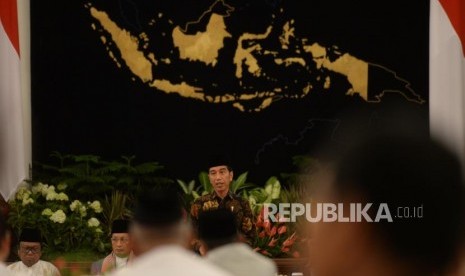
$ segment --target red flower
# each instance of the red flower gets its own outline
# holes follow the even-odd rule
[[[268,256],[272,256],[271,255],[267,250],[262,250],[261,253]]]
[[[277,227],[275,226],[271,229],[270,234],[270,236],[272,236],[276,235],[277,231]]]
[[[274,239],[274,237],[268,244],[269,247],[275,247],[277,243],[278,239]]]
[[[292,234],[292,235],[283,242],[283,247],[289,247],[293,245],[296,239],[295,233]]]
[[[281,234],[279,235],[286,233],[287,229],[288,228],[284,225],[283,225],[279,227],[278,230],[278,234]]]
[[[290,251],[290,248],[288,247],[284,247],[284,245],[281,249],[282,252],[286,252],[285,253]]]
[[[266,233],[264,232],[266,231],[261,231],[258,236],[260,238],[264,238]]]
[[[259,215],[258,214],[255,224],[257,229],[258,228],[259,228],[263,226],[263,208],[262,210]]]
[[[268,234],[270,233],[271,223],[269,220],[267,220],[265,221],[263,226],[266,233]]]

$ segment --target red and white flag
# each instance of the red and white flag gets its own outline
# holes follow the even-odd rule
[[[0,192],[5,199],[8,199],[15,191],[18,185],[27,177],[28,167],[28,163],[24,136],[23,99],[21,88],[20,37],[19,35],[17,0],[0,0]]]
[[[463,166],[465,169],[465,1],[461,0],[431,0],[430,13],[430,94],[429,98],[430,104],[430,126],[432,136],[442,141],[461,157]]]

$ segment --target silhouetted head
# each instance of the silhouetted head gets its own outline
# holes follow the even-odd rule
[[[183,221],[184,212],[178,195],[174,189],[166,188],[160,188],[149,191],[143,193],[137,200],[134,212],[133,222],[130,229],[134,243],[134,248],[135,252],[141,254],[157,246],[165,244],[183,244],[188,237],[190,229],[188,224]]]
[[[217,247],[231,243],[237,241],[238,237],[236,222],[234,216],[230,210],[226,209],[217,209],[203,212],[199,215],[198,226],[198,235],[200,240],[204,242],[207,246],[209,250],[213,249]]]
[[[315,241],[319,256],[315,261],[321,275],[336,275],[346,271],[355,271],[367,264],[376,264],[407,273],[439,272],[444,270],[455,258],[462,239],[464,211],[463,204],[464,200],[462,174],[458,158],[438,143],[428,138],[420,137],[382,134],[369,137],[358,142],[345,152],[338,161],[332,173],[328,178],[324,190],[319,197],[320,201],[342,202],[348,210],[351,203],[372,204],[367,213],[373,220],[382,212],[385,216],[389,211],[392,221],[385,218],[372,222],[350,222],[318,223],[315,227]],[[381,210],[381,205],[388,207]]]

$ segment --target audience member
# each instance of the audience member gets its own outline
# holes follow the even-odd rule
[[[21,260],[12,264],[7,267],[9,271],[11,271],[12,275],[19,275],[42,276],[59,276],[60,274],[57,268],[52,264],[48,262],[41,260],[40,259],[42,255],[41,238],[40,232],[36,229],[26,228],[21,231],[19,242],[18,255]]]
[[[183,220],[183,210],[179,199],[177,195],[174,191],[163,189],[145,193],[138,199],[134,214],[133,222],[130,228],[131,235],[134,245],[134,250],[137,256],[132,265],[115,272],[115,276],[136,275],[164,275],[181,276],[188,275],[197,276],[230,275],[225,272],[197,256],[186,248],[190,234],[191,229],[189,224]]]
[[[277,269],[275,263],[271,260],[256,252],[248,245],[240,241],[234,216],[230,210],[224,209],[218,209],[204,212],[199,217],[199,238],[206,246],[207,253],[205,258],[209,261],[236,276],[273,276],[277,275]]]
[[[456,156],[436,142],[427,138],[397,135],[378,135],[362,140],[345,152],[336,164],[318,194],[313,198],[320,203],[343,203],[345,217],[350,217],[348,208],[355,207],[354,214],[360,214],[361,222],[321,222],[314,224],[312,245],[310,249],[313,275],[320,276],[382,276],[387,275],[408,276],[443,275],[454,261],[462,243],[464,211],[463,181],[459,162]],[[365,213],[374,222],[369,222],[361,212],[368,204],[372,204]],[[361,208],[357,208],[349,203],[361,203]]]
[[[132,250],[132,243],[129,234],[129,220],[117,219],[112,223],[111,232],[111,236],[112,252],[106,257],[102,260],[97,261],[92,264],[91,273],[93,275],[98,275],[106,273],[113,270],[122,268],[129,264],[133,261],[134,257]]]

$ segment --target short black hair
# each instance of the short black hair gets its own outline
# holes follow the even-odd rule
[[[211,249],[236,241],[238,235],[236,221],[234,216],[230,210],[223,208],[214,210],[210,210],[200,213],[198,223],[199,224],[198,231],[199,238]]]
[[[423,206],[423,218],[397,219],[393,217],[393,222],[384,221],[370,225],[378,236],[395,255],[416,265],[438,271],[445,269],[454,259],[462,243],[462,237],[464,213],[464,189],[460,162],[456,156],[449,151],[442,145],[428,137],[406,136],[399,134],[378,134],[364,139],[349,149],[340,159],[336,166],[335,172],[336,176],[334,184],[335,191],[343,196],[349,193],[359,195],[363,198],[362,203],[387,203],[391,212],[399,207],[409,207]]]

